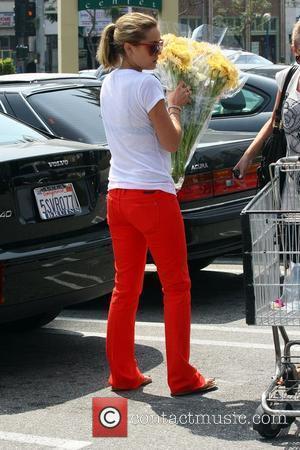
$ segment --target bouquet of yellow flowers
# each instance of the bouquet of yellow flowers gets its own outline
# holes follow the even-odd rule
[[[218,46],[204,42],[200,42],[184,37],[178,37],[170,33],[163,36],[164,45],[158,60],[157,70],[159,78],[168,91],[174,90],[181,79],[191,88],[191,103],[184,106],[182,113],[182,127],[183,131],[181,143],[178,151],[172,154],[172,175],[177,189],[181,189],[184,179],[185,169],[191,160],[199,140],[201,134],[205,129],[211,116],[216,100],[238,90],[240,85],[239,78],[239,73],[235,65],[228,59],[224,55]]]

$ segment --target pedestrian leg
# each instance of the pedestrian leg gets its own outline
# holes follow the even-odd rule
[[[110,372],[109,382],[114,388],[123,389],[134,389],[142,383],[144,378],[139,369],[135,358],[134,345],[134,333],[136,313],[140,295],[142,290],[147,250],[146,241],[143,235],[128,222],[122,213],[120,206],[122,190],[116,190],[116,192],[110,191],[107,202],[108,206],[108,220],[112,238],[115,261],[115,284],[112,295],[108,317],[106,348],[111,374]]]
[[[147,242],[151,253],[155,262],[162,285],[164,297],[164,310],[168,381],[171,393],[175,393],[193,390],[199,388],[205,384],[205,378],[189,363],[190,351],[190,331],[191,313],[190,280],[187,261],[187,254],[184,225],[178,201],[176,196],[158,190],[156,198],[158,207],[159,223],[155,231],[147,234]]]

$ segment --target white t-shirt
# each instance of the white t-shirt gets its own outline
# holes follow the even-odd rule
[[[103,82],[100,95],[101,113],[108,143],[111,154],[111,164],[110,168],[108,190],[116,188],[154,190],[161,190],[175,194],[175,187],[171,175],[171,154],[162,148],[148,115],[151,110],[164,96],[163,89],[158,79],[152,75],[131,69],[116,69],[106,76]]]

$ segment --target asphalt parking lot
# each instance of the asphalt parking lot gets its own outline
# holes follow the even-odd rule
[[[1,402],[0,449],[29,449],[62,448],[69,449],[115,447],[135,449],[148,448],[258,449],[276,448],[283,449],[300,448],[300,440],[298,436],[298,420],[274,440],[263,440],[251,427],[252,417],[260,401],[260,396],[269,383],[274,371],[274,350],[270,327],[250,327],[245,324],[242,265],[240,258],[223,258],[208,267],[192,279],[192,317],[191,362],[201,370],[204,375],[216,377],[219,389],[205,394],[176,398],[170,396],[166,380],[163,315],[160,286],[153,267],[148,267],[136,325],[136,356],[144,373],[151,375],[154,382],[135,392],[112,392],[107,385],[108,369],[105,358],[105,333],[109,297],[64,310],[58,318],[42,330],[23,335],[1,334],[1,373],[0,392]],[[128,437],[92,437],[92,402],[93,398],[128,399]],[[300,338],[299,330],[291,329],[291,335]]]

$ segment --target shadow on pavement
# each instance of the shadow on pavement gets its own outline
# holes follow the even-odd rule
[[[108,371],[105,355],[105,338],[85,336],[79,332],[67,332],[55,330],[56,335],[49,329],[42,329],[38,331],[19,335],[1,334],[2,344],[0,350],[1,370],[0,393],[0,414],[13,414],[42,409],[51,406],[64,403],[98,391],[107,387]],[[161,364],[163,359],[161,352],[153,347],[136,344],[136,356],[142,371],[146,372]]]

